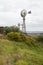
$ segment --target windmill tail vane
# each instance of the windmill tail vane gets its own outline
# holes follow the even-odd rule
[[[31,11],[29,11],[28,14],[31,14]]]

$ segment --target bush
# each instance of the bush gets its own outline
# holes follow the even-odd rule
[[[11,32],[7,34],[8,38],[8,39],[17,41],[19,36],[18,35],[16,31],[16,33],[12,32]]]
[[[29,44],[29,46],[34,44],[34,42],[35,44],[34,39],[30,38],[28,35],[18,32],[11,32],[7,34],[9,40],[12,40],[18,42],[25,42],[28,46]]]
[[[3,34],[4,28],[5,27],[0,27],[0,34]]]
[[[16,26],[12,26],[8,27],[4,27],[4,34],[6,34],[12,32],[19,32],[19,28]]]
[[[41,35],[37,37],[39,38],[35,39],[39,42],[43,42],[43,35]]]
[[[11,32],[7,34],[8,38],[8,39],[18,41],[26,41],[26,37],[25,34],[18,32]]]

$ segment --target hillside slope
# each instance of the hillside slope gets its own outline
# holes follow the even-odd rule
[[[43,65],[43,43],[34,43],[37,45],[30,45],[30,46],[23,42],[18,42],[12,41],[1,39],[0,40],[0,65]]]

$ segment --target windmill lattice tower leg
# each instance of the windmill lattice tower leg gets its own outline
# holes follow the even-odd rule
[[[26,33],[26,26],[25,21],[25,17],[23,17],[23,28],[22,26],[23,30],[23,33]]]

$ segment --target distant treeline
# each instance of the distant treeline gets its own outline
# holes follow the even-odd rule
[[[16,26],[8,26],[10,27],[7,26],[5,27],[0,27],[0,34],[6,34],[10,32],[19,32],[20,31],[18,27]]]
[[[4,28],[5,27],[0,27],[0,34],[3,34]]]

